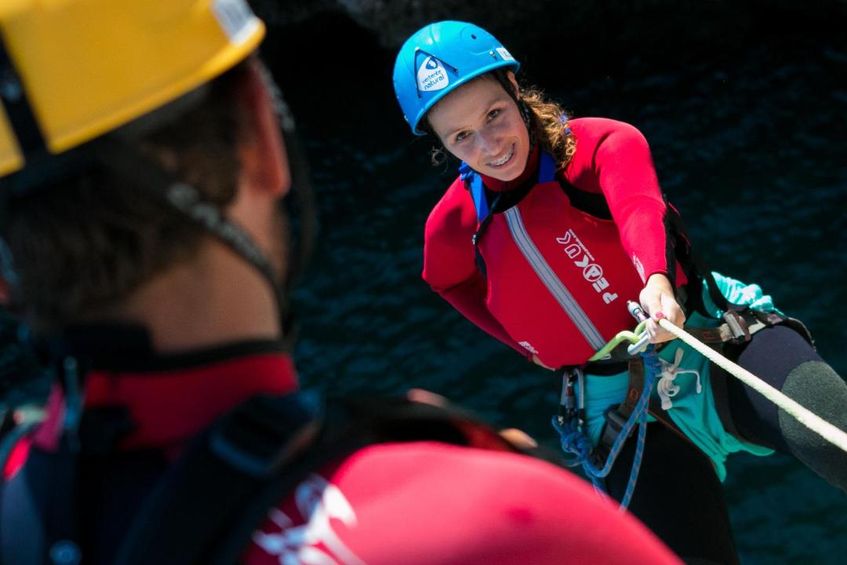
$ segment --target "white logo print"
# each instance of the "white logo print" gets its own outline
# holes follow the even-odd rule
[[[527,341],[520,341],[518,344],[534,355],[538,355],[538,351]]]
[[[502,47],[499,47],[495,49],[502,59],[506,61],[510,61],[514,60],[514,58],[506,48]]]
[[[419,68],[417,74],[418,89],[422,92],[427,92],[440,90],[448,86],[449,82],[449,78],[445,69],[439,60],[428,55]]]
[[[574,265],[582,269],[582,275],[585,280],[590,283],[597,293],[601,293],[604,303],[609,304],[619,297],[618,295],[609,291],[603,292],[610,286],[608,281],[603,275],[603,270],[601,266],[595,262],[595,259],[572,229],[568,229],[565,233],[563,237],[556,238],[557,243],[564,246],[564,252],[569,258],[573,260]]]
[[[298,526],[293,526],[294,521],[278,509],[272,509],[268,516],[281,530],[277,533],[254,532],[253,541],[269,555],[277,556],[280,565],[336,565],[340,564],[363,565],[363,561],[356,556],[337,536],[331,527],[330,519],[340,520],[346,526],[351,527],[357,525],[357,519],[353,508],[340,490],[317,475],[312,475],[308,479],[299,485],[295,493],[295,500],[299,513],[307,522]]]
[[[633,264],[637,271],[642,281],[642,282],[646,282],[645,271],[643,265],[637,255],[633,254],[632,259]]]

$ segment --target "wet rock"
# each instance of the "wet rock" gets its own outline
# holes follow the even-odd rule
[[[718,40],[744,35],[750,28],[762,26],[796,28],[806,23],[812,25],[844,20],[847,15],[847,3],[843,0],[825,0],[816,3],[814,9],[801,5],[795,0],[631,0],[626,2],[570,0],[541,0],[530,2],[475,0],[448,2],[441,0],[316,0],[312,2],[276,2],[272,0],[254,0],[255,9],[272,24],[285,25],[328,13],[343,13],[358,25],[374,33],[383,47],[395,50],[407,36],[427,22],[445,19],[466,20],[479,24],[498,36],[506,37],[513,51],[530,52],[550,44],[566,45],[578,41],[598,50],[611,43],[637,48],[664,47],[679,41],[690,42]],[[569,55],[578,58],[584,47]]]

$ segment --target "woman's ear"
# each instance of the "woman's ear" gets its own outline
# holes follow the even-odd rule
[[[252,187],[270,191],[274,196],[281,196],[287,193],[291,184],[291,176],[284,141],[271,98],[259,67],[261,63],[255,59],[248,62],[249,66],[244,81],[239,87],[237,98],[243,119],[239,120],[238,143],[238,151],[241,164],[241,181]]]
[[[512,85],[514,90],[515,97],[518,97],[520,93],[520,89],[517,81],[516,76],[513,71],[509,70],[506,73],[507,78]]]

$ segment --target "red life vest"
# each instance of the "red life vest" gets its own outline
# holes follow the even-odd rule
[[[480,221],[488,224],[476,243],[486,268],[488,309],[513,339],[549,366],[581,365],[618,332],[633,327],[634,322],[626,307],[626,300],[637,300],[643,283],[621,244],[617,226],[613,221],[599,218],[575,207],[555,176],[552,157],[542,153],[538,182],[517,205]],[[470,181],[472,195],[477,195],[473,185],[482,183],[477,174]]]

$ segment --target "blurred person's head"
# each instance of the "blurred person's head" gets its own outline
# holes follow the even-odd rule
[[[196,288],[198,301],[231,294],[241,284],[246,296],[263,295],[255,310],[267,317],[252,337],[278,337],[287,279],[286,221],[278,203],[290,189],[291,175],[280,125],[284,108],[266,71],[255,52],[264,34],[264,26],[243,1],[182,0],[76,0],[48,6],[34,1],[15,2],[0,10],[4,54],[2,95],[4,115],[0,115],[0,162],[4,220],[3,231],[14,261],[16,297],[28,321],[37,332],[51,333],[74,323],[115,319],[156,326],[148,311],[167,291]],[[182,299],[186,311],[170,311],[170,317],[197,311],[190,294]]]

